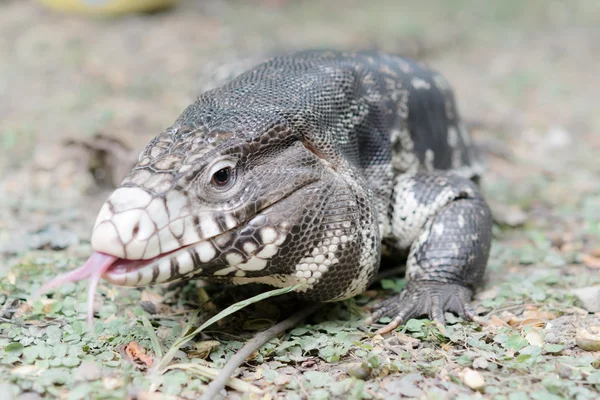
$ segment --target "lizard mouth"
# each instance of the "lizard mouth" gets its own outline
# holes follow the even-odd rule
[[[76,282],[89,278],[87,301],[88,324],[92,326],[94,301],[96,291],[100,278],[116,285],[125,286],[144,286],[150,283],[161,283],[174,280],[183,274],[183,267],[188,273],[194,271],[193,263],[190,256],[190,265],[185,265],[178,264],[179,271],[172,271],[173,259],[177,258],[180,252],[187,254],[188,247],[198,246],[198,242],[194,244],[165,253],[150,259],[142,260],[133,260],[125,259],[99,252],[94,252],[82,266],[76,269],[58,276],[41,286],[37,293],[36,297],[48,292],[69,282]]]

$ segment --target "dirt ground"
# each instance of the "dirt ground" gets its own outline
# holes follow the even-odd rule
[[[173,288],[121,289],[101,283],[96,306],[98,318],[92,333],[85,330],[86,283],[66,285],[52,295],[35,300],[30,296],[42,283],[59,272],[76,268],[90,253],[89,236],[97,210],[146,142],[171,124],[196,95],[219,75],[221,65],[244,59],[259,60],[270,53],[308,48],[379,49],[419,58],[443,73],[454,87],[460,108],[489,164],[482,185],[497,218],[487,280],[474,302],[482,323],[468,323],[450,316],[444,330],[426,320],[412,320],[388,336],[373,335],[357,329],[367,314],[366,305],[403,285],[403,279],[386,279],[358,298],[326,307],[288,334],[267,344],[237,372],[241,387],[227,389],[227,397],[264,399],[391,398],[592,399],[600,396],[600,275],[600,115],[598,108],[600,49],[600,7],[596,1],[510,0],[492,3],[473,0],[407,1],[310,0],[184,1],[170,12],[105,19],[56,14],[26,0],[0,0],[0,392],[9,398],[197,398],[208,380],[190,364],[219,368],[253,334],[285,316],[285,308],[268,301],[219,322],[174,353],[179,366],[167,371],[153,369],[206,296],[216,296],[222,289],[193,283]],[[250,295],[243,289],[229,289],[202,312],[200,319]]]

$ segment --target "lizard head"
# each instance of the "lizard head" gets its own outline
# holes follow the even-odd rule
[[[176,125],[152,140],[140,154],[138,161],[119,187],[112,193],[101,208],[92,231],[91,244],[95,253],[85,265],[69,276],[45,284],[44,291],[66,280],[76,280],[91,276],[98,280],[100,276],[116,285],[137,286],[168,282],[194,277],[200,277],[217,281],[230,281],[237,277],[239,284],[257,280],[249,277],[266,276],[271,279],[276,272],[264,270],[302,218],[299,208],[310,203],[310,193],[302,193],[301,189],[318,183],[326,164],[283,119],[271,119],[271,123],[252,126],[249,130],[247,124],[226,123],[186,125]],[[281,286],[297,283],[282,279]]]
[[[104,278],[114,284],[136,286],[166,282],[197,275],[209,278],[216,273],[252,261],[249,270],[255,270],[264,264],[255,258],[266,247],[281,246],[290,227],[289,220],[266,218],[263,212],[292,193],[318,180],[323,163],[304,146],[286,123],[274,122],[260,127],[251,133],[238,131],[233,124],[221,124],[214,127],[175,127],[156,137],[141,153],[137,164],[101,208],[93,229],[91,241],[94,251],[110,255],[119,259],[104,273]],[[270,255],[277,249],[269,249],[262,255]]]

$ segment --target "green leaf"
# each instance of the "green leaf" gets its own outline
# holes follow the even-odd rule
[[[84,325],[81,321],[74,321],[71,325],[73,331],[79,335],[83,335],[86,331],[86,329]]]
[[[35,346],[31,346],[24,348],[23,353],[24,357],[29,360],[31,361],[35,360],[38,356],[39,354],[39,350],[38,346],[33,345]]]
[[[77,358],[72,356],[69,356],[62,359],[62,364],[67,367],[74,367],[79,365],[81,361],[81,360]]]
[[[70,390],[69,394],[68,395],[68,400],[75,400],[84,399],[89,397],[90,393],[93,389],[90,385],[85,384],[81,384]]]
[[[526,346],[528,346],[528,342],[526,339],[519,335],[513,335],[503,344],[504,348],[513,350],[518,351]]]
[[[560,344],[545,344],[544,349],[546,352],[551,353],[557,353],[561,352],[564,348],[564,345]]]
[[[59,312],[62,308],[63,305],[62,302],[57,301],[53,303],[52,302],[50,309],[50,313],[55,314]]]
[[[277,378],[279,374],[275,371],[271,369],[265,368],[262,370],[262,374],[265,379],[269,382],[274,382],[276,378]]]
[[[58,344],[52,348],[52,352],[54,356],[54,357],[59,358],[65,357],[67,354],[68,349],[67,345],[63,344]]]
[[[494,335],[493,341],[500,344],[506,343],[506,342],[509,338],[509,336],[505,333],[501,333],[495,336]]]
[[[13,356],[19,356],[23,353],[24,345],[18,342],[13,342],[6,346],[5,349],[6,352]]]
[[[297,327],[299,328],[294,328],[290,333],[291,336],[301,336],[311,331],[305,327]]]
[[[317,388],[321,388],[326,386],[333,381],[333,377],[327,373],[315,371],[308,371],[303,374],[313,386],[313,387]]]
[[[562,400],[565,398],[564,397],[556,395],[546,391],[538,391],[540,392],[532,393],[531,398],[535,399],[536,400]]]
[[[391,290],[398,293],[402,291],[406,285],[406,280],[404,279],[383,279],[382,278],[381,283],[382,288],[387,290]]]
[[[422,320],[410,319],[406,322],[405,326],[408,331],[413,332],[418,332],[422,330],[424,325],[424,321]]]
[[[514,393],[510,393],[508,399],[511,400],[529,400],[529,396],[524,392],[512,392]]]
[[[38,346],[38,352],[39,358],[44,359],[48,359],[52,357],[52,348],[42,344]]]
[[[522,354],[515,358],[515,360],[519,363],[523,363],[531,359],[532,357],[531,355],[527,354]]]
[[[599,384],[600,382],[600,370],[589,375],[586,380],[587,380],[587,382],[595,384]]]
[[[525,347],[518,352],[521,354],[526,354],[532,356],[536,356],[541,354],[543,352],[542,351],[541,347],[534,345],[530,345]]]
[[[62,338],[62,333],[61,329],[58,326],[52,325],[46,329],[46,334],[48,338],[53,340],[58,341]]]

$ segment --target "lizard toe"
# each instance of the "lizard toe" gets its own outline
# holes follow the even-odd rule
[[[410,282],[403,292],[378,304],[371,315],[364,323],[371,324],[385,317],[393,318],[391,322],[375,332],[380,334],[388,333],[412,318],[426,315],[433,321],[441,325],[445,324],[444,312],[451,312],[467,320],[473,320],[477,315],[469,303],[472,295],[472,290],[460,284],[432,282]]]

